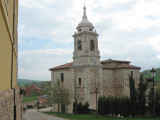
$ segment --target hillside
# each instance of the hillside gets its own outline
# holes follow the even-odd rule
[[[157,68],[155,69],[156,71],[155,81],[160,82],[160,68]],[[150,70],[146,70],[142,72],[144,75],[144,77],[151,77],[151,75]]]
[[[18,79],[18,82],[19,86],[31,85],[33,83],[38,82],[36,83],[44,82],[42,81],[34,80],[22,79]]]

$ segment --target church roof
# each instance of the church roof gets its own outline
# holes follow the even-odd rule
[[[126,61],[116,60],[109,59],[107,60],[101,61],[101,64],[110,63],[130,63],[130,61]]]
[[[73,62],[69,62],[71,63],[68,63],[55,67],[48,69],[51,71],[52,70],[65,69],[71,67],[73,64]]]
[[[119,64],[113,67],[107,66],[102,66],[103,69],[142,69],[139,67],[127,64]]]
[[[130,62],[129,61],[125,61],[115,60],[108,59],[108,60],[101,61],[102,67],[104,69],[141,69],[141,68],[136,66],[130,65],[129,64]],[[59,66],[54,67],[49,69],[50,71],[55,70],[66,69],[72,67],[73,63],[74,62],[69,62],[71,63],[67,63]],[[119,64],[114,66],[110,66],[104,65],[106,63],[121,63]]]

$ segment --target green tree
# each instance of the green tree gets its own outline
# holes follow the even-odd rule
[[[143,74],[141,74],[140,77],[138,87],[138,106],[139,114],[143,116],[145,115],[146,109],[145,104],[146,106],[146,97],[147,83],[145,80],[143,76]]]
[[[75,115],[77,113],[77,109],[76,111],[78,105],[78,101],[76,99],[73,103],[73,111]]]
[[[158,89],[156,90],[155,101],[155,111],[157,116],[160,116],[160,89]]]
[[[135,83],[134,79],[132,75],[129,75],[129,80],[130,94],[130,100],[131,114],[133,118],[137,113],[137,91],[135,87]]]
[[[150,113],[153,114],[153,89],[152,87],[148,94],[148,102]]]
[[[85,114],[89,114],[89,103],[87,102],[85,102],[85,105],[83,107],[83,111]]]
[[[83,103],[81,102],[79,102],[78,107],[78,113],[81,114],[83,113]]]
[[[52,92],[53,102],[54,104],[58,104],[58,114],[59,112],[59,106],[60,104],[65,106],[70,104],[70,94],[68,89],[64,87],[63,82],[62,84],[60,80],[56,80],[58,81],[54,82]]]

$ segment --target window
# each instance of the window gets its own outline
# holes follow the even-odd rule
[[[131,71],[131,77],[133,77],[133,71]]]
[[[81,85],[81,78],[78,78],[79,85]]]
[[[78,50],[82,50],[82,42],[80,41],[78,41]]]
[[[61,73],[61,82],[64,82],[64,73]]]
[[[82,29],[78,29],[79,33],[81,30]]]
[[[90,50],[93,51],[94,51],[94,41],[92,39],[90,42]]]
[[[92,31],[92,28],[89,28],[89,31]]]

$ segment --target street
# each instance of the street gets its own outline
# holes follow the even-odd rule
[[[45,114],[41,112],[37,112],[37,109],[30,109],[32,110],[28,110],[28,112],[27,112],[23,115],[23,119],[21,120],[67,120],[65,119],[59,118],[49,115]]]

